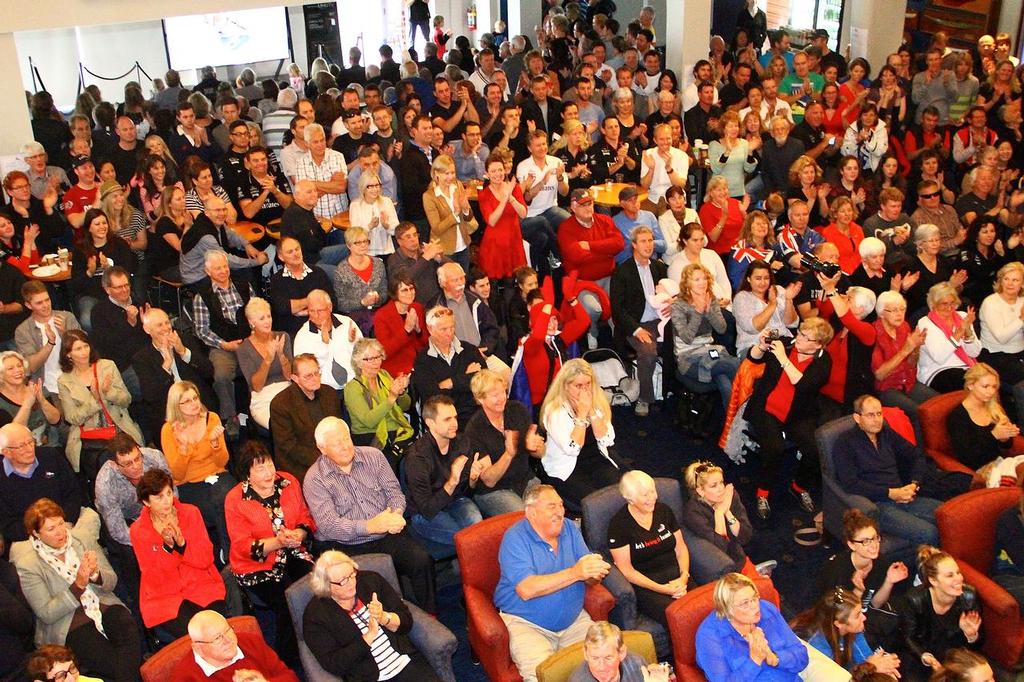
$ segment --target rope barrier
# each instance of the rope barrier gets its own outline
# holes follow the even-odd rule
[[[137,76],[139,72],[145,73],[142,69],[141,65],[136,61],[132,67],[126,72],[116,77],[106,77],[96,74],[80,63],[82,71],[98,79],[108,81],[115,81],[120,80],[128,76],[135,71]],[[148,74],[145,75],[149,78]]]

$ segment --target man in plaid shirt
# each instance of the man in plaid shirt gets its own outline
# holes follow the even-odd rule
[[[313,123],[307,125],[303,133],[309,149],[308,153],[299,158],[296,164],[296,181],[309,180],[315,183],[318,195],[317,203],[313,210],[317,218],[330,220],[335,215],[348,209],[349,202],[347,194],[347,165],[344,157],[341,153],[327,147],[325,131],[321,125]]]

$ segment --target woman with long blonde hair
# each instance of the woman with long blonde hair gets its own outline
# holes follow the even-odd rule
[[[962,402],[948,414],[946,424],[955,457],[963,464],[987,477],[991,464],[1000,462],[1014,452],[1015,439],[1020,433],[1019,426],[1011,422],[999,400],[1000,378],[998,373],[992,366],[979,361],[964,373],[964,387],[967,392]],[[1007,473],[1015,481],[1014,463],[1009,463]]]
[[[592,366],[583,359],[573,359],[566,362],[554,378],[541,406],[540,420],[549,435],[541,464],[565,503],[578,507],[581,499],[591,492],[618,482],[622,469],[613,451],[615,436],[608,399],[595,377]]]

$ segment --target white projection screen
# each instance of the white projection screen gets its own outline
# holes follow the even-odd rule
[[[163,20],[168,56],[171,67],[177,70],[197,69],[207,65],[217,66],[241,64],[290,58],[286,12],[284,7],[269,8],[167,18]]]

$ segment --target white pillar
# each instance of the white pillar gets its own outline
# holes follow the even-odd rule
[[[845,52],[847,43],[852,46],[851,54],[853,58],[862,57],[867,59],[874,74],[884,64],[888,55],[896,51],[902,41],[906,0],[858,0],[845,3],[845,9],[843,39],[839,46],[841,52]]]
[[[19,153],[22,145],[33,139],[29,113],[23,93],[27,89],[23,81],[13,33],[0,33],[0,91],[7,94],[0,98],[0,121],[5,122],[0,128],[0,155],[10,155]]]
[[[675,71],[681,82],[681,86],[688,84],[692,78],[693,65],[701,59],[707,59],[711,29],[712,0],[671,0],[665,4],[665,23],[668,28],[663,36],[660,32],[658,37],[666,47],[666,66]]]
[[[542,13],[540,0],[509,0],[507,5],[508,15],[508,33],[510,37],[521,34],[530,38],[532,43],[536,44],[534,27],[541,25]]]

